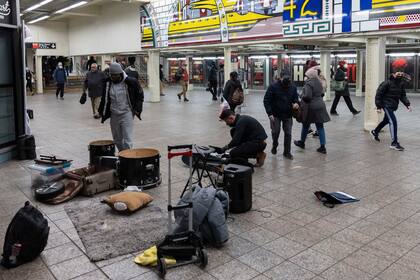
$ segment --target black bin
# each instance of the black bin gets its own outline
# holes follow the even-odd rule
[[[33,135],[23,135],[18,138],[17,143],[18,157],[20,160],[35,159],[36,159],[36,148],[35,139]]]
[[[224,186],[225,190],[229,193],[230,203],[230,212],[235,213],[242,213],[248,211],[252,208],[252,168],[245,166],[233,164],[227,164],[224,170]]]

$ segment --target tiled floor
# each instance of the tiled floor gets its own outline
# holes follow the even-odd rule
[[[389,151],[389,131],[381,134],[382,143],[375,143],[362,128],[363,115],[353,117],[341,102],[339,108],[340,115],[327,124],[327,155],[317,154],[318,140],[309,137],[304,151],[293,148],[295,161],[284,160],[280,153],[276,156],[269,155],[263,168],[257,169],[253,176],[254,210],[229,218],[230,241],[221,249],[209,249],[209,266],[204,270],[192,265],[168,271],[167,279],[229,279],[340,280],[361,280],[365,279],[388,280],[420,279],[420,120],[419,109],[410,114],[402,108],[398,111],[401,144],[407,148],[405,152]],[[2,280],[39,279],[159,279],[153,271],[133,264],[133,254],[95,263],[89,262],[82,244],[62,205],[49,206],[38,204],[50,221],[51,231],[47,248],[37,260],[12,270],[0,269]],[[208,92],[193,91],[189,103],[177,102],[174,89],[170,89],[160,104],[145,103],[142,122],[135,121],[135,147],[157,147],[164,155],[167,144],[189,143],[223,145],[229,140],[228,128],[217,120],[218,104],[211,101]],[[79,105],[79,94],[67,94],[64,101],[57,101],[53,95],[28,97],[28,103],[35,111],[35,119],[30,123],[38,145],[38,154],[49,153],[73,159],[75,167],[85,166],[88,161],[87,144],[93,140],[110,138],[109,122],[102,124],[91,117],[90,104]],[[33,200],[30,187],[30,175],[25,168],[30,162],[11,161],[0,166],[0,244],[11,218],[27,199]],[[331,209],[322,206],[311,193],[319,189],[326,191],[344,191],[361,198],[360,202]],[[247,105],[242,112],[254,116],[261,121],[268,130],[268,121],[262,106],[262,93],[254,93],[246,97]],[[150,191],[158,205],[165,205],[167,184],[166,158],[162,157],[161,162],[164,184]],[[176,162],[174,169],[176,193],[180,191],[186,176],[186,169]],[[414,109],[420,108],[420,97],[411,97]],[[300,125],[295,123],[293,131],[294,138],[298,138]],[[357,107],[363,109],[361,98],[353,98]]]

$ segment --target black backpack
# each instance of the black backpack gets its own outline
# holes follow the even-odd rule
[[[27,262],[34,260],[44,249],[47,244],[49,232],[50,229],[47,221],[39,210],[34,207],[27,200],[24,207],[21,208],[14,217],[8,227],[5,238],[1,263],[4,267],[9,268],[15,267]],[[16,251],[13,254],[12,251]]]
[[[177,82],[181,80],[183,72],[181,68],[179,69],[178,69],[175,75],[175,81]]]

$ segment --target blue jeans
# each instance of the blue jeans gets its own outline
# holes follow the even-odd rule
[[[397,120],[394,111],[388,108],[383,108],[383,109],[385,113],[384,118],[381,123],[378,124],[374,131],[378,134],[388,123],[389,125],[392,140],[392,144],[394,144],[398,143],[398,139],[397,134],[398,129]]]
[[[324,127],[323,123],[316,123],[315,126],[316,124],[317,131],[319,135],[320,143],[321,146],[325,146],[326,142],[326,136]],[[303,124],[301,132],[301,140],[304,144],[305,141],[309,130],[310,124]]]

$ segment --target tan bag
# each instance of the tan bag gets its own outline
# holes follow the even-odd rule
[[[236,88],[232,95],[231,100],[231,102],[235,105],[241,105],[244,101],[244,93],[242,89],[238,87],[239,88]]]

